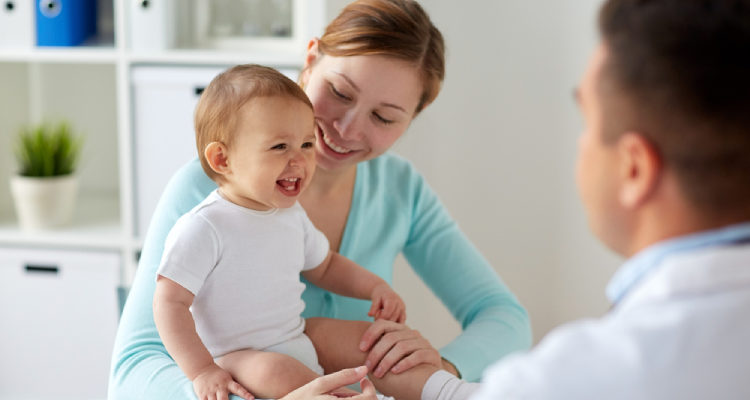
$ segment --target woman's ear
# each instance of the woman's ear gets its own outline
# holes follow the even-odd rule
[[[309,76],[311,72],[312,67],[316,62],[320,56],[319,49],[319,38],[314,38],[309,41],[305,58],[304,67],[303,67],[299,81],[301,87],[305,88],[309,80]]]
[[[652,143],[641,134],[634,132],[628,132],[621,136],[617,143],[620,163],[619,167],[620,181],[619,200],[622,206],[628,209],[637,208],[648,200],[658,187],[663,170],[661,158],[657,150]]]
[[[225,175],[231,172],[229,165],[227,146],[220,142],[211,142],[206,147],[204,151],[204,155],[211,169],[218,174]]]
[[[304,69],[307,69],[315,63],[320,54],[319,51],[319,47],[320,39],[314,36],[308,43],[306,56],[305,58]]]

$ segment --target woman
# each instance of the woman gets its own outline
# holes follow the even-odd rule
[[[463,333],[439,352],[417,333],[403,325],[376,321],[364,334],[363,350],[368,351],[368,365],[378,378],[389,372],[399,373],[418,364],[430,364],[470,380],[477,380],[485,366],[512,351],[530,346],[530,329],[526,312],[456,225],[427,184],[408,162],[386,151],[402,136],[414,117],[437,97],[444,74],[443,37],[417,2],[410,0],[361,0],[348,5],[327,28],[323,36],[310,42],[300,82],[314,105],[317,128],[316,152],[318,167],[313,179],[300,201],[312,221],[328,238],[332,248],[391,282],[395,257],[402,252],[414,270],[444,303],[463,327]],[[193,398],[191,384],[168,355],[156,331],[151,308],[156,274],[165,238],[175,221],[199,202],[216,187],[196,160],[180,169],[166,187],[146,237],[138,271],[123,313],[116,341],[110,385],[110,398]],[[369,306],[365,301],[340,297],[309,285],[303,295],[306,304],[305,317],[325,317],[350,320],[366,320]],[[315,318],[308,320],[308,329],[314,330],[332,320]]]

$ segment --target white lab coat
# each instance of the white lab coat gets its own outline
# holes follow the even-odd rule
[[[488,368],[472,400],[528,399],[621,399],[625,400],[668,399],[750,399],[750,245],[745,238],[744,244],[712,246],[677,252],[663,257],[626,292],[612,311],[602,318],[572,323],[554,330],[538,346],[528,353],[513,355]]]

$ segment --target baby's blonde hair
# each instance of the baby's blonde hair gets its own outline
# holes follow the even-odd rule
[[[299,100],[312,109],[312,105],[308,97],[299,85],[275,69],[263,66],[251,64],[236,65],[216,76],[204,90],[195,109],[194,120],[196,139],[196,145],[202,167],[207,175],[216,182],[220,176],[209,165],[205,156],[205,149],[211,142],[220,142],[229,148],[234,138],[238,114],[241,107],[251,100],[260,97],[288,96]]]

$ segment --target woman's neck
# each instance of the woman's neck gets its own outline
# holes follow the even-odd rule
[[[356,175],[356,165],[344,169],[334,170],[326,170],[319,168],[316,171],[309,186],[302,197],[322,197],[331,195],[335,195],[345,189],[352,188]]]

